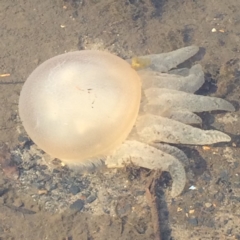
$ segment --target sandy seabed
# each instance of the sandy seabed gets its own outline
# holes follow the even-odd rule
[[[204,123],[203,128],[216,128],[231,135],[233,141],[228,144],[219,144],[209,147],[181,147],[190,159],[190,168],[193,173],[183,194],[172,202],[166,185],[170,185],[169,176],[165,174],[161,177],[158,195],[161,206],[159,210],[162,240],[207,239],[240,239],[240,167],[239,163],[240,127],[239,114],[240,70],[239,52],[240,48],[240,2],[236,0],[207,0],[197,1],[177,0],[173,1],[155,0],[67,0],[39,1],[13,0],[0,0],[1,37],[0,48],[1,57],[0,78],[0,143],[8,145],[14,165],[6,169],[2,161],[2,173],[0,177],[0,239],[36,239],[101,240],[154,239],[154,233],[151,212],[145,197],[146,186],[151,176],[147,170],[131,167],[119,170],[105,170],[82,174],[74,172],[57,162],[50,163],[45,155],[25,136],[17,111],[19,94],[22,86],[29,74],[42,62],[58,54],[75,50],[90,49],[99,49],[106,50],[125,58],[152,53],[166,52],[189,45],[201,46],[201,54],[191,62],[200,61],[206,74],[206,83],[202,89],[202,94],[225,98],[236,106],[237,111],[232,113],[202,114]],[[0,160],[6,160],[10,153],[1,148]],[[194,186],[197,190],[189,190],[189,186]]]

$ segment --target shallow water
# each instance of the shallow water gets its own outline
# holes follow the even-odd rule
[[[161,208],[162,239],[240,239],[239,218],[240,180],[239,151],[240,137],[239,104],[240,78],[239,46],[240,3],[236,0],[217,2],[213,0],[193,1],[180,0],[172,1],[128,0],[124,1],[104,0],[76,1],[69,0],[61,1],[14,1],[0,0],[1,37],[0,50],[1,54],[0,89],[1,106],[0,111],[0,141],[8,144],[13,153],[24,150],[33,156],[25,156],[23,165],[18,154],[12,155],[14,162],[19,164],[20,178],[16,180],[16,167],[2,169],[6,172],[0,176],[0,238],[7,239],[154,239],[150,210],[145,198],[145,189],[150,177],[149,172],[143,169],[130,168],[119,170],[103,170],[99,172],[80,175],[72,172],[57,163],[53,165],[41,159],[42,152],[36,152],[31,143],[19,133],[23,132],[17,111],[18,98],[22,84],[35,67],[48,58],[64,52],[83,49],[106,49],[124,58],[145,54],[165,52],[185,46],[196,45],[202,47],[201,54],[181,66],[188,66],[200,60],[206,74],[206,83],[202,89],[205,95],[222,97],[232,102],[238,110],[233,113],[221,113],[213,115],[206,113],[201,115],[204,121],[203,128],[216,128],[231,135],[234,140],[229,144],[221,144],[209,147],[182,147],[191,160],[190,168],[193,174],[188,175],[189,182],[184,193],[174,201],[168,199],[169,194],[166,185],[170,185],[168,175],[163,174],[159,194],[165,189],[166,193],[160,198]],[[189,186],[195,186],[197,190],[189,190]],[[7,159],[6,153],[1,159]]]

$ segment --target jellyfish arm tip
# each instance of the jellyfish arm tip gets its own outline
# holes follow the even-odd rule
[[[156,148],[144,143],[132,140],[127,140],[110,156],[108,156],[105,163],[108,168],[117,168],[122,167],[131,162],[132,163],[137,166],[149,169],[157,170],[158,169],[169,172],[173,180],[171,193],[171,197],[175,198],[176,197],[181,194],[185,186],[186,182],[186,175],[184,167],[182,163],[178,159],[171,155]]]

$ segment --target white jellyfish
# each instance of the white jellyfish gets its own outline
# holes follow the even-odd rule
[[[173,181],[171,194],[173,198],[180,194],[184,188],[186,181],[184,166],[188,161],[187,157],[181,150],[165,143],[200,145],[231,141],[230,136],[215,130],[202,130],[191,125],[201,124],[201,118],[194,113],[199,112],[217,110],[234,111],[234,107],[228,102],[219,98],[195,95],[193,94],[204,84],[204,74],[200,65],[198,64],[189,69],[178,69],[168,72],[197,53],[199,48],[195,46],[190,46],[168,53],[148,55],[135,58],[126,61],[107,52],[87,50],[67,53],[51,58],[36,68],[26,81],[20,94],[19,107],[19,114],[26,132],[35,143],[48,154],[70,165],[82,165],[87,166],[93,164],[98,165],[102,159],[108,167],[121,167],[130,162],[142,167],[170,172]]]

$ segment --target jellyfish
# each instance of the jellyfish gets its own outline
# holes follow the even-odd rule
[[[189,46],[167,53],[146,55],[125,60],[106,51],[86,50],[71,52],[56,56],[44,62],[33,71],[25,82],[21,91],[19,102],[19,114],[23,125],[27,133],[37,146],[53,157],[59,159],[70,166],[85,166],[98,165],[103,161],[108,168],[117,167],[122,167],[130,163],[149,169],[159,169],[169,172],[173,181],[172,185],[171,196],[175,197],[181,194],[186,184],[186,178],[185,167],[188,163],[188,159],[182,150],[168,144],[183,144],[198,145],[213,144],[219,142],[228,142],[232,139],[226,134],[216,130],[203,130],[196,126],[201,126],[202,120],[196,113],[215,110],[234,111],[234,107],[224,99],[193,94],[204,84],[204,74],[200,64],[196,64],[189,69],[176,67],[180,64],[193,56],[200,50],[195,46]]]

